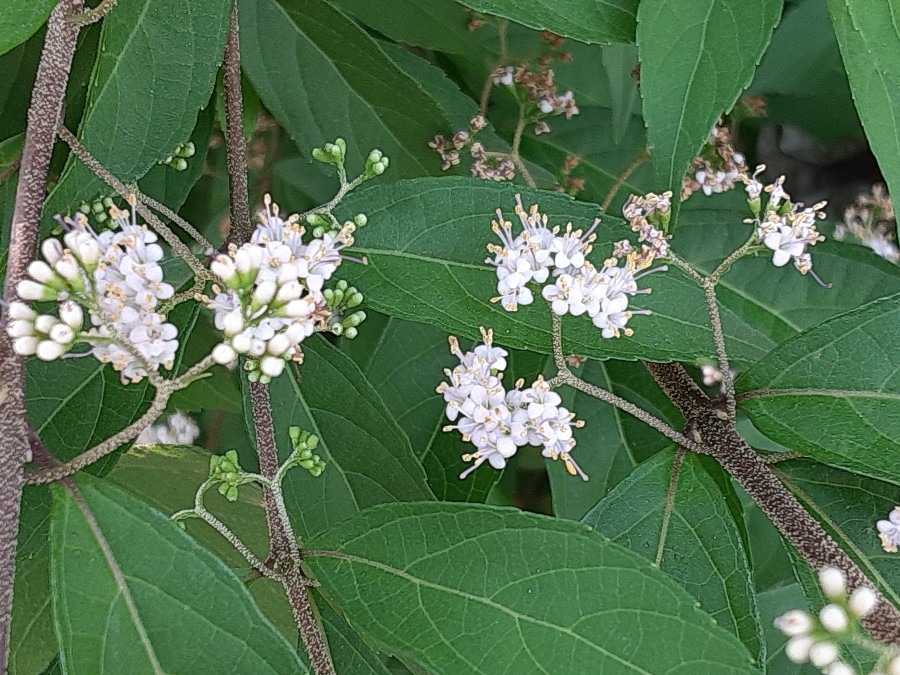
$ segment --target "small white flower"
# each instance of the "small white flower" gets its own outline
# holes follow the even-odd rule
[[[808,613],[800,610],[791,610],[775,619],[774,623],[775,627],[785,635],[790,637],[801,635],[806,635],[811,629],[813,625],[812,619]]]
[[[52,340],[43,340],[38,342],[35,353],[38,359],[45,361],[52,361],[61,357],[65,350],[64,346],[59,343]]]
[[[26,279],[19,282],[16,287],[17,295],[24,300],[34,301],[41,300],[51,300],[57,298],[57,293],[50,288],[44,285],[31,280]]]
[[[285,361],[281,358],[270,356],[266,356],[260,359],[260,371],[265,375],[272,378],[279,376],[283,372],[285,365]]]
[[[789,639],[785,646],[785,655],[791,662],[800,664],[805,663],[809,660],[810,649],[814,644],[814,640],[810,637],[806,635],[799,635]]]
[[[900,506],[894,508],[888,516],[888,520],[881,520],[877,521],[876,525],[882,544],[883,549],[887,552],[896,552],[900,542]]]
[[[221,343],[214,348],[212,352],[212,357],[216,363],[226,365],[234,361],[237,357],[237,353],[233,347],[226,343]]]
[[[819,612],[819,619],[823,627],[828,631],[832,633],[842,633],[848,629],[849,621],[847,614],[843,608],[835,604],[828,604]]]
[[[877,603],[877,597],[874,591],[868,587],[859,587],[852,592],[849,599],[849,606],[850,610],[857,618],[861,618],[865,616],[874,609]]]
[[[826,566],[819,571],[818,577],[820,585],[826,597],[833,599],[841,598],[846,594],[846,577],[842,571],[834,567]]]
[[[836,661],[827,667],[826,675],[855,675],[854,669],[844,662]]]
[[[830,642],[820,642],[811,646],[809,650],[809,659],[812,664],[819,668],[824,668],[836,661],[839,657],[839,652],[837,646]]]
[[[16,354],[23,356],[30,356],[35,354],[38,342],[37,338],[30,336],[16,338],[13,343],[13,348]]]

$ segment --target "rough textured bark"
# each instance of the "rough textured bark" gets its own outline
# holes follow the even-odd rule
[[[12,223],[4,295],[7,300],[14,297],[15,284],[25,276],[27,266],[34,256],[56,129],[62,117],[64,98],[80,26],[65,20],[82,8],[78,0],[61,0],[51,13],[30,104]],[[24,480],[24,466],[29,454],[29,431],[25,412],[24,363],[13,351],[11,342],[4,331],[0,331],[0,673],[7,670],[9,638],[20,504]]]

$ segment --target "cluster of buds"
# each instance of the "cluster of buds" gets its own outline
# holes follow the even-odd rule
[[[461,163],[461,153],[467,149],[472,160],[470,171],[474,177],[486,180],[499,181],[510,180],[515,177],[515,166],[508,154],[496,152],[488,152],[482,143],[475,140],[477,134],[487,126],[487,119],[480,114],[475,116],[470,120],[468,129],[455,132],[448,140],[441,134],[436,135],[427,145],[441,157],[442,170],[447,170]]]
[[[109,213],[118,229],[96,233],[81,212],[60,221],[67,231],[62,242],[54,238],[46,239],[41,246],[42,260],[33,261],[28,268],[28,278],[17,284],[17,295],[24,301],[56,302],[59,319],[48,314],[38,315],[22,303],[14,302],[9,309],[10,322],[7,327],[17,353],[50,360],[62,357],[80,342],[87,343],[95,357],[102,362],[111,363],[125,381],[137,382],[160,367],[171,368],[178,346],[177,331],[158,310],[159,302],[173,297],[174,288],[164,281],[160,261],[163,255],[155,234],[136,222],[134,211],[136,201],[133,195],[129,200],[133,211],[122,211],[113,205]],[[84,309],[89,313],[91,328],[84,330]]]
[[[580,162],[579,156],[568,154],[563,162],[559,183],[553,189],[573,196],[585,189],[585,178],[572,176],[572,173],[578,166]]]
[[[810,274],[821,285],[827,287],[812,270],[812,259],[806,248],[826,239],[816,230],[816,221],[825,218],[824,208],[826,202],[820,202],[808,208],[803,208],[803,204],[791,202],[790,196],[783,188],[784,176],[779,177],[774,183],[765,185],[757,178],[766,167],[760,164],[752,176],[742,175],[748,202],[753,218],[744,221],[755,225],[758,241],[773,252],[772,263],[777,267],[782,267],[792,260],[796,269],[802,274]],[[767,198],[763,206],[763,195]]]
[[[861,195],[844,211],[844,220],[835,227],[834,236],[836,240],[844,240],[849,236],[887,260],[894,263],[900,262],[900,249],[896,242],[896,220],[891,200],[882,184],[872,186],[870,193]]]
[[[325,461],[317,454],[313,452],[318,445],[319,438],[303,430],[299,427],[293,426],[288,429],[294,451],[285,464],[285,468],[299,466],[310,472],[313,477],[319,477],[325,468]]]
[[[193,142],[189,141],[185,143],[179,144],[173,153],[165,159],[159,162],[160,164],[167,165],[177,171],[182,171],[186,170],[188,165],[186,160],[195,155],[196,150]]]
[[[327,330],[335,335],[344,337],[348,339],[353,339],[358,335],[357,328],[367,317],[363,310],[349,311],[363,303],[364,295],[354,287],[349,286],[345,280],[339,280],[333,289],[327,288],[322,291],[325,299],[326,307],[330,314],[327,320]]]
[[[649,193],[643,196],[631,195],[623,207],[623,216],[634,232],[638,234],[638,241],[641,245],[641,251],[636,254],[636,266],[640,269],[648,268],[655,260],[665,257],[668,253],[670,237],[665,234],[671,217],[671,205],[672,191],[667,191],[660,195]],[[619,248],[628,249],[628,242],[624,241],[618,243]]]
[[[819,583],[829,602],[815,617],[802,610],[792,610],[777,618],[773,624],[789,639],[785,647],[785,654],[790,661],[800,664],[808,662],[829,675],[854,675],[854,669],[842,660],[840,650],[841,646],[852,642],[853,638],[861,629],[859,621],[874,609],[877,603],[877,596],[871,588],[859,587],[848,596],[845,575],[834,567],[823,567],[819,573]],[[891,675],[900,675],[900,659],[884,657],[884,670]],[[879,667],[876,672],[883,671]]]
[[[492,332],[482,328],[483,343],[475,347],[473,351],[463,353],[456,338],[450,337],[451,352],[459,359],[459,366],[444,370],[449,382],[442,382],[436,391],[446,400],[446,416],[456,424],[444,426],[444,431],[459,430],[464,440],[475,445],[476,452],[463,455],[463,460],[473,464],[459,476],[464,478],[486,461],[495,469],[502,469],[519,448],[527,445],[542,448],[543,456],[553,460],[562,460],[569,474],[588,479],[570,455],[575,445],[573,429],[583,427],[583,422],[574,420],[574,414],[560,405],[561,399],[541,377],[528,388],[522,389],[524,382],[520,380],[513,389],[506,390],[501,380],[507,364],[507,351],[492,344]]]
[[[115,206],[113,198],[109,196],[101,196],[89,202],[83,202],[79,207],[80,212],[90,217],[97,225],[101,226],[109,222],[109,210]]]
[[[877,521],[876,526],[883,549],[889,553],[896,553],[900,544],[900,505],[892,510],[887,519]]]
[[[718,124],[712,128],[707,146],[703,153],[695,159],[682,183],[681,200],[687,199],[694,191],[701,190],[707,196],[731,190],[747,171],[746,159],[743,154],[735,151],[728,127]]]
[[[338,167],[339,171],[343,172],[347,149],[345,139],[337,138],[334,143],[327,143],[321,148],[313,148],[311,152],[313,158],[320,162]],[[379,150],[373,149],[366,158],[364,172],[360,180],[365,180],[383,174],[390,164],[389,158]]]
[[[514,93],[524,102],[529,102],[534,106],[539,125],[542,116],[563,114],[568,120],[579,113],[573,92],[569,91],[558,95],[550,56],[545,56],[540,58],[534,66],[530,64],[521,64],[517,66],[499,66],[490,75],[494,86],[503,86],[513,89]],[[550,130],[545,123],[535,129],[535,134],[546,133]]]
[[[633,249],[627,241],[617,243],[611,256],[599,269],[587,260],[596,236],[593,232],[599,224],[598,218],[588,230],[573,229],[570,222],[562,232],[559,227],[549,228],[547,217],[539,212],[536,204],[526,211],[517,194],[515,213],[522,227],[522,232],[514,236],[511,222],[505,220],[500,209],[492,225],[493,231],[501,238],[502,246],[488,245],[488,251],[494,255],[485,262],[497,267],[498,295],[491,302],[498,302],[508,311],[516,311],[520,305],[533,303],[532,285],[543,286],[541,293],[556,315],[588,315],[605,339],[634,333],[626,324],[634,314],[650,314],[649,310],[628,310],[629,296],[650,293],[649,289],[638,290],[637,280],[654,271],[662,271],[664,267],[648,270],[647,256]],[[620,258],[624,258],[624,264],[619,266]]]
[[[213,358],[220,364],[230,364],[239,354],[251,357],[245,365],[252,379],[266,382],[282,373],[287,360],[302,361],[301,342],[316,330],[325,330],[329,314],[323,286],[346,257],[340,252],[353,243],[354,224],[349,222],[336,232],[303,242],[305,231],[296,214],[282,219],[278,207],[266,194],[265,209],[258,216],[259,221],[250,241],[240,247],[232,246],[227,254],[220,254],[211,265],[211,270],[226,288],[215,287],[216,297],[211,300],[204,298],[215,313],[215,326],[225,333],[225,340],[214,349]]]
[[[237,501],[238,496],[238,486],[251,482],[251,480],[240,466],[237,451],[229,450],[223,455],[214,455],[210,457],[209,480],[215,483],[219,483],[218,492],[231,502]]]
[[[160,423],[154,424],[144,429],[135,441],[135,445],[192,445],[200,435],[200,429],[196,422],[189,416],[179,411],[170,415]]]

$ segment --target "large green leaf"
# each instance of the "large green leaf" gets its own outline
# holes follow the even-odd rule
[[[863,0],[829,0],[828,5],[858,112],[873,152],[879,161],[879,166],[892,195],[900,194],[900,137],[897,130],[900,111],[900,29],[896,20],[900,5],[896,0],[874,3]]]
[[[223,673],[267,673],[306,672],[295,651],[258,610],[242,582],[222,562],[191,539],[166,517],[113,486],[85,476],[75,479],[80,497],[60,488],[56,490],[51,531],[54,614],[66,673],[127,672],[131,673],[196,672],[207,670]]]
[[[290,136],[306,151],[338,136],[346,138],[349,164],[353,170],[361,169],[364,158],[374,146],[390,157],[392,176],[412,176],[441,170],[437,155],[426,146],[429,140],[448,126],[440,109],[422,85],[408,76],[384,54],[376,41],[343,14],[322,0],[304,0],[280,3],[275,0],[241,0],[240,7],[242,60],[247,73],[265,105],[279,120]]]
[[[637,42],[641,61],[641,89],[644,116],[657,177],[657,191],[670,190],[679,193],[683,175],[708,138],[711,128],[718,118],[732,106],[741,92],[749,83],[781,14],[782,0],[642,0],[638,8]]]
[[[55,4],[55,0],[6,0],[0,10],[0,54],[5,53],[14,47],[28,39],[46,20]]]
[[[477,11],[500,16],[539,30],[548,30],[560,35],[591,43],[633,42],[635,31],[635,12],[638,2],[633,0],[516,0],[512,2],[499,0],[458,0],[463,4]]]
[[[495,673],[500,662],[508,672],[734,673],[752,673],[749,655],[737,639],[712,623],[683,589],[636,554],[576,523],[483,506],[420,503],[386,505],[371,509],[312,540],[310,546],[339,552],[346,558],[307,557],[324,591],[357,630],[399,655],[411,658],[433,671],[443,673]]]
[[[900,342],[900,299],[898,294],[874,302],[825,322],[785,342],[738,379],[736,386],[740,392],[761,392],[741,402],[741,407],[763,433],[782,444],[825,463],[900,484],[900,474],[895,467],[900,459],[900,376],[896,364]]]
[[[479,325],[494,328],[498,344],[547,353],[550,349],[550,312],[541,300],[512,314],[489,301],[497,294],[495,268],[484,263],[487,243],[498,241],[489,226],[498,206],[511,218],[516,187],[490,184],[470,178],[415,179],[373,186],[350,195],[342,206],[348,213],[367,212],[370,224],[359,233],[355,250],[368,258],[368,266],[346,266],[341,273],[365,292],[369,306],[392,316],[436,325],[453,334],[476,339]],[[568,317],[563,321],[566,351],[592,357],[661,360],[709,359],[713,351],[705,303],[698,286],[677,271],[651,276],[645,283],[653,288],[653,295],[636,297],[633,305],[653,309],[653,315],[634,318],[635,335],[618,340],[604,340],[586,317]],[[538,203],[553,225],[588,227],[598,213],[596,205],[581,203],[555,193],[521,189],[524,204]],[[735,362],[757,361],[776,344],[761,330],[737,316],[726,307],[722,313]],[[612,242],[634,234],[621,221],[608,216],[598,230],[594,258],[598,262],[610,254]]]
[[[698,599],[702,608],[716,619],[717,623],[739,637],[752,654],[764,657],[755,592],[748,558],[741,537],[742,524],[737,522],[721,491],[695,454],[687,454],[684,459],[678,479],[674,506],[666,535],[661,567]],[[675,451],[665,451],[643,463],[585,516],[582,521],[648,559],[655,560],[660,539],[667,492]]]
[[[79,132],[80,139],[99,161],[121,180],[128,182],[142,177],[160,160],[170,155],[178,144],[187,141],[196,124],[198,111],[209,102],[223,53],[231,7],[229,0],[121,0],[104,20],[99,51],[94,69],[88,107]],[[108,188],[85,167],[73,158],[48,200],[45,214],[72,212],[83,199],[91,199]]]
[[[421,466],[414,454],[408,438],[395,421],[376,390],[352,360],[322,338],[304,342],[305,361],[299,369],[299,380],[292,368],[269,384],[272,414],[280,460],[285,460],[292,450],[287,428],[297,425],[320,438],[316,452],[328,463],[321,476],[315,477],[303,470],[290,471],[284,481],[285,500],[301,538],[319,532],[366,507],[385,502],[433,499]],[[253,438],[252,416],[249,411],[249,387],[245,386],[245,417]]]

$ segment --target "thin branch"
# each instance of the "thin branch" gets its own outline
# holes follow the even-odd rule
[[[504,19],[498,22],[497,27],[500,46],[500,52],[497,61],[491,71],[488,75],[483,86],[480,98],[479,113],[483,117],[486,113],[488,102],[493,85],[492,75],[494,70],[507,65],[507,43],[506,39],[507,21]]]
[[[108,14],[117,4],[117,0],[103,0],[96,7],[88,9],[80,13],[67,17],[67,22],[82,27],[98,22]]]
[[[60,0],[50,14],[45,39],[31,96],[11,227],[4,296],[8,300],[15,298],[15,286],[25,275],[27,266],[34,259],[50,163],[58,124],[62,118],[65,95],[80,27],[66,22],[68,17],[82,8],[80,0]],[[22,489],[25,483],[24,464],[30,453],[25,402],[24,360],[15,354],[6,331],[0,331],[0,672],[7,672],[14,575]]]
[[[644,147],[635,159],[622,172],[614,181],[600,206],[601,211],[606,212],[618,192],[634,171],[650,157],[650,151],[648,145]]]
[[[210,242],[192,225],[164,204],[142,193],[138,190],[134,190],[138,200],[169,219],[177,225],[200,246],[203,247],[204,252],[210,252],[215,249]]]
[[[686,451],[684,448],[679,446],[676,452],[670,476],[670,480],[668,485],[666,501],[663,516],[655,561],[656,567],[661,567],[671,516],[674,509],[677,493],[677,484],[680,471]]]
[[[693,280],[697,283],[702,286],[704,282],[704,277],[699,273],[687,262],[677,255],[670,249],[665,258],[669,262],[683,271]]]
[[[703,281],[703,287],[714,341],[722,379],[722,389],[725,395],[726,406],[729,415],[733,420],[736,415],[736,402],[733,376],[731,370],[726,348],[724,335],[715,288],[715,282],[710,278]]]
[[[782,451],[784,452],[770,453],[772,454],[759,455],[761,461],[766,464],[770,465],[794,459],[799,459],[804,457],[804,455],[797,451]]]
[[[724,260],[719,265],[710,276],[712,283],[716,284],[725,273],[730,269],[731,265],[745,255],[749,249],[756,245],[758,238],[754,229],[754,233],[742,246],[737,249]]]
[[[527,185],[532,188],[537,188],[536,184],[520,154],[520,148],[522,137],[527,120],[525,114],[524,106],[520,106],[519,117],[514,133],[511,149],[510,157],[520,172]]]

